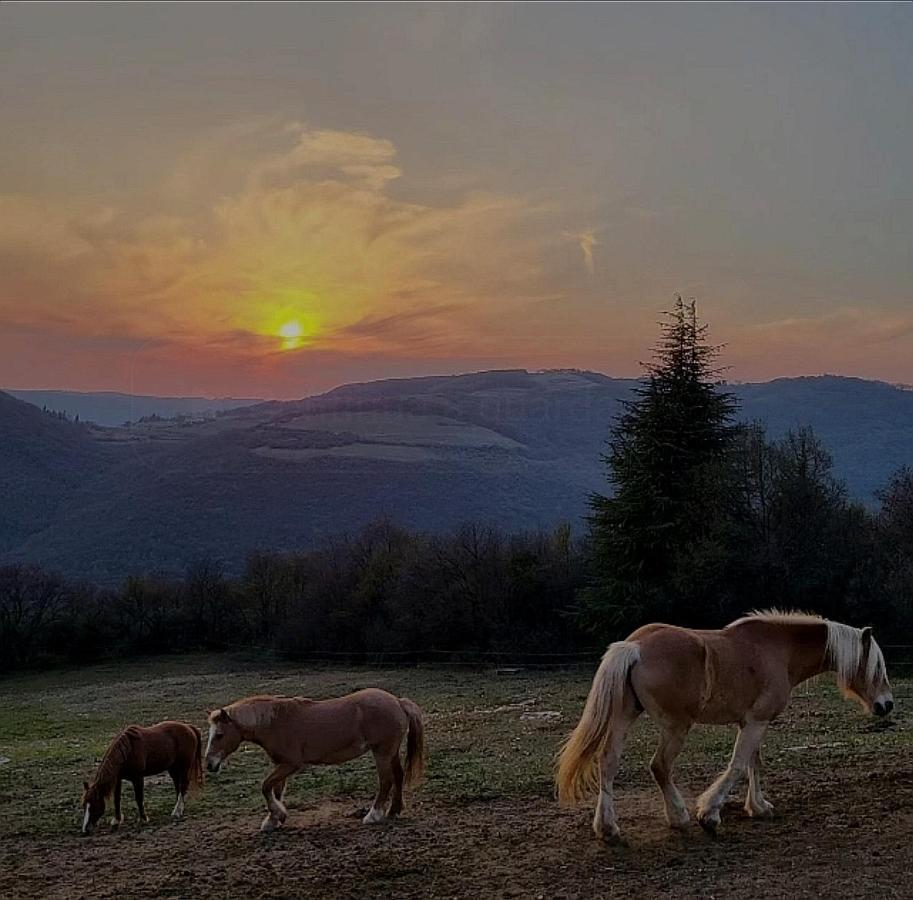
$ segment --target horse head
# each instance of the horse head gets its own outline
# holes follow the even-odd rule
[[[206,762],[207,770],[211,772],[218,772],[224,760],[235,751],[242,741],[242,734],[238,725],[224,708],[209,713],[210,728],[209,737],[206,753]]]
[[[846,695],[859,701],[865,711],[880,717],[888,715],[893,709],[893,696],[882,651],[873,637],[871,627],[865,627],[858,632],[859,650],[854,656],[854,664],[849,670],[839,674],[840,686]]]
[[[84,789],[81,801],[81,805],[84,811],[82,830],[82,834],[89,834],[104,813],[105,807],[105,799],[98,787],[94,784],[90,786],[85,780],[83,784]]]

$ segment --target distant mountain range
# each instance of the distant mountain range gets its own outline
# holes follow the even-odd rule
[[[120,426],[153,416],[164,418],[191,417],[207,417],[223,411],[264,402],[260,399],[184,397],[164,397],[128,394],[116,392],[86,392],[39,390],[9,390],[9,394],[19,399],[51,411],[65,413],[68,417],[105,426]]]
[[[112,584],[130,573],[181,574],[193,560],[209,556],[236,573],[252,549],[291,550],[309,547],[382,515],[417,528],[440,532],[473,520],[513,530],[549,527],[564,519],[580,525],[589,492],[606,489],[601,455],[614,418],[637,382],[580,371],[527,372],[522,370],[384,381],[345,386],[320,396],[291,402],[210,401],[242,404],[228,411],[180,405],[168,398],[138,398],[133,408],[149,416],[168,409],[185,418],[146,421],[119,428],[82,424],[93,417],[87,407],[35,401],[80,416],[80,425],[57,418],[8,394],[0,393],[0,562],[34,561],[66,574]],[[811,425],[833,453],[836,473],[846,481],[851,494],[868,502],[893,471],[913,461],[913,393],[888,384],[825,375],[734,386],[744,420],[763,420],[774,437],[801,425]],[[144,416],[110,412],[119,421]]]

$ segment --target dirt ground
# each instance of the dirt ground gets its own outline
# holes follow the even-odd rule
[[[772,728],[765,745],[764,791],[777,808],[773,821],[751,821],[733,795],[716,839],[693,826],[683,833],[669,831],[647,765],[657,737],[650,721],[639,722],[628,742],[615,796],[625,846],[603,846],[590,831],[592,807],[561,811],[552,796],[551,768],[554,751],[579,714],[592,675],[586,671],[512,674],[414,670],[269,669],[206,656],[22,677],[0,685],[0,900],[8,898],[290,898],[623,898],[913,897],[913,745],[905,710],[913,707],[912,681],[894,684],[899,707],[892,722],[872,723],[825,681],[798,692],[788,714]],[[429,752],[427,781],[407,794],[405,816],[390,824],[363,826],[360,821],[376,784],[371,760],[303,772],[288,785],[289,820],[274,834],[261,835],[259,784],[268,766],[258,747],[241,748],[221,775],[208,779],[204,794],[190,799],[185,820],[171,823],[172,789],[162,777],[146,780],[151,824],[139,826],[130,790],[124,792],[126,825],[115,833],[103,824],[91,838],[79,835],[78,790],[122,722],[152,722],[169,715],[200,722],[201,711],[268,686],[270,692],[334,696],[371,682],[417,700],[425,710]],[[732,740],[731,729],[695,729],[677,766],[677,782],[690,805],[726,763]]]
[[[362,826],[352,800],[327,801],[292,810],[284,830],[271,835],[258,834],[259,814],[218,821],[193,821],[144,830],[131,824],[118,834],[102,831],[92,838],[8,839],[0,850],[0,896],[10,898],[136,897],[227,898],[535,897],[540,898],[611,897],[913,897],[913,772],[907,767],[852,774],[836,772],[827,781],[775,780],[769,794],[779,799],[777,818],[766,823],[749,820],[734,799],[724,812],[724,828],[715,840],[695,827],[682,834],[670,832],[660,818],[657,794],[643,789],[619,792],[618,800],[627,846],[605,847],[592,839],[588,810],[562,811],[542,798],[448,806],[417,800],[399,822],[371,827]]]

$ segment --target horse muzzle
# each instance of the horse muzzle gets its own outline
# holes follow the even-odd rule
[[[873,705],[873,711],[876,716],[880,717],[884,717],[888,715],[892,712],[894,705],[892,700],[888,699],[884,701],[876,701]]]
[[[207,758],[206,765],[207,770],[211,773],[217,773],[220,771],[222,762],[221,759],[211,760]]]

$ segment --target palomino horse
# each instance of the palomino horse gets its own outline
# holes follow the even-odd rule
[[[83,833],[89,833],[104,813],[106,800],[114,792],[114,816],[111,822],[112,827],[118,827],[123,821],[121,810],[121,790],[122,778],[131,781],[141,821],[148,822],[144,804],[144,777],[169,772],[178,798],[171,816],[179,818],[184,812],[184,799],[191,786],[201,787],[203,782],[201,759],[202,740],[199,728],[179,722],[167,721],[150,727],[130,726],[119,733],[110,744],[101,762],[91,785],[85,781],[82,802],[84,808]]]
[[[261,831],[272,831],[286,820],[287,810],[282,801],[286,780],[306,765],[343,763],[372,751],[378,771],[379,788],[375,799],[363,822],[368,825],[401,812],[403,784],[419,779],[424,767],[424,730],[421,710],[414,702],[371,687],[343,697],[319,701],[303,698],[260,696],[243,699],[209,714],[210,732],[206,754],[207,768],[216,773],[225,759],[245,740],[262,747],[276,766],[261,784],[269,813],[261,824]],[[401,743],[408,736],[404,771],[399,754]],[[392,787],[393,796],[388,814],[384,811]]]
[[[574,803],[595,787],[600,791],[592,827],[599,838],[611,841],[619,836],[613,799],[613,787],[627,730],[644,710],[660,730],[660,740],[649,767],[662,792],[668,824],[676,829],[686,826],[690,817],[672,778],[672,767],[690,728],[696,723],[740,725],[729,766],[698,799],[696,813],[700,825],[714,833],[720,822],[720,811],[731,789],[747,771],[749,783],[745,808],[750,817],[770,816],[773,808],[760,791],[760,744],[770,722],[785,708],[796,685],[823,672],[834,670],[843,693],[858,700],[865,710],[884,717],[894,706],[883,655],[869,628],[859,629],[803,613],[782,613],[776,610],[751,614],[720,630],[694,630],[654,623],[636,630],[627,640],[611,644],[599,665],[580,721],[560,751],[556,778],[559,798],[563,804]]]

